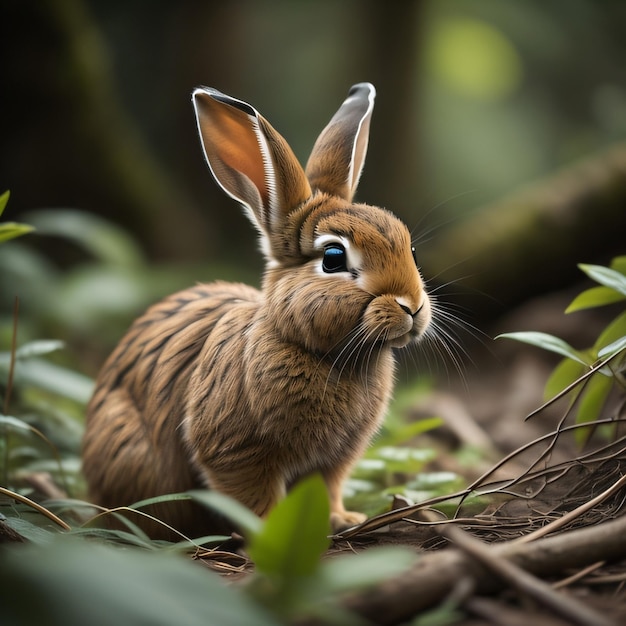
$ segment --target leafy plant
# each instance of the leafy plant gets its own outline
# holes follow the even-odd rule
[[[499,338],[509,338],[543,348],[564,357],[556,367],[546,384],[545,395],[550,398],[572,391],[578,391],[572,402],[577,402],[575,413],[577,423],[592,422],[599,417],[612,389],[616,386],[626,391],[626,309],[605,327],[591,347],[583,350],[576,349],[560,338],[542,332],[518,332],[502,334]],[[584,291],[575,298],[566,309],[567,313],[626,301],[626,255],[614,258],[609,267],[581,264],[578,268],[600,285]],[[577,435],[581,444],[589,433],[578,429]]]
[[[26,234],[32,231],[33,227],[29,225],[12,222],[7,222],[0,224],[0,243]],[[2,216],[8,202],[11,193],[7,191],[0,195],[0,216]]]
[[[339,624],[362,623],[339,609],[338,600],[346,593],[369,586],[403,572],[414,560],[413,552],[404,548],[382,548],[330,558],[322,558],[329,545],[329,508],[326,488],[320,476],[314,475],[299,483],[263,521],[240,504],[216,492],[205,491],[189,492],[195,500],[228,516],[239,526],[247,540],[247,550],[255,564],[255,571],[240,587],[229,587],[214,574],[196,566],[153,542],[150,552],[128,547],[124,550],[107,547],[102,542],[81,541],[83,528],[74,526],[62,533],[41,528],[30,537],[37,547],[21,546],[3,547],[0,562],[0,595],[3,617],[13,617],[15,622],[70,626],[87,623],[105,626],[122,623],[179,624],[275,624],[312,617]],[[37,596],[37,603],[22,601],[26,593]]]
[[[255,564],[256,571],[246,587],[247,592],[274,614],[285,620],[314,616],[342,624],[355,623],[348,614],[340,614],[337,601],[342,594],[372,585],[388,577],[399,574],[413,562],[414,557],[411,552],[400,548],[386,548],[372,549],[360,554],[353,554],[321,560],[329,545],[329,503],[325,484],[321,476],[315,474],[301,481],[269,514],[264,522],[252,520],[249,511],[236,508],[228,509],[248,538],[248,552]],[[224,513],[223,496],[210,492],[195,492],[194,496],[199,502],[216,507]]]

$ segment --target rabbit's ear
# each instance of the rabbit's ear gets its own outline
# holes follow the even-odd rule
[[[285,215],[311,196],[311,189],[303,170],[289,146],[279,133],[250,105],[211,88],[202,87],[194,90],[193,99],[199,132],[206,160],[215,179],[228,195],[243,204],[254,224],[267,236],[279,230]]]
[[[348,96],[316,141],[305,171],[312,187],[341,197],[346,200],[351,201],[356,190],[366,155],[369,136],[369,129],[375,98],[375,87],[369,83],[361,83],[353,86],[350,90]]]

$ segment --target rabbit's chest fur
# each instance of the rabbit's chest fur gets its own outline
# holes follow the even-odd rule
[[[257,289],[240,284],[215,283],[201,285],[166,298],[137,320],[102,369],[99,387],[88,408],[90,427],[83,443],[86,454],[116,461],[90,464],[85,469],[93,484],[110,485],[106,491],[120,495],[107,501],[110,506],[164,491],[181,491],[193,487],[199,474],[202,483],[210,485],[212,472],[243,472],[245,467],[273,467],[287,484],[310,471],[321,470],[360,454],[377,428],[392,389],[393,360],[390,351],[373,355],[368,366],[357,370],[335,364],[332,358],[314,354],[295,344],[282,342],[262,320],[262,294]]]
[[[210,486],[212,472],[238,471],[252,459],[255,464],[275,467],[288,483],[309,472],[331,467],[361,453],[382,419],[392,389],[393,359],[390,349],[375,353],[358,369],[336,362],[334,357],[310,352],[302,345],[282,340],[271,324],[265,323],[262,304],[258,303],[255,313],[245,303],[233,304],[217,323],[198,358],[198,365],[191,374],[182,436],[192,452],[195,461]]]

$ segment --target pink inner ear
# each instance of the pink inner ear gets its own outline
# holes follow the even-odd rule
[[[256,188],[265,206],[270,198],[266,180],[264,164],[257,136],[256,120],[252,119],[248,114],[233,107],[215,102],[210,96],[196,95],[202,139],[209,163],[221,162],[228,169],[245,175]],[[219,181],[227,187],[229,192],[237,197],[236,182],[230,175],[228,179]],[[225,168],[214,168],[215,172]]]
[[[216,147],[218,154],[228,166],[246,175],[252,182],[259,192],[264,206],[268,205],[269,196],[265,176],[264,164],[260,154],[259,142],[254,131],[244,127],[235,119],[223,119],[218,141],[220,145]],[[247,123],[252,127],[255,122],[248,118]]]

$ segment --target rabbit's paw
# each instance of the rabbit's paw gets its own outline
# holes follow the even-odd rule
[[[330,519],[331,525],[334,532],[338,532],[345,529],[359,524],[365,521],[368,517],[364,514],[359,512],[347,511],[342,511],[340,512],[332,512]]]

